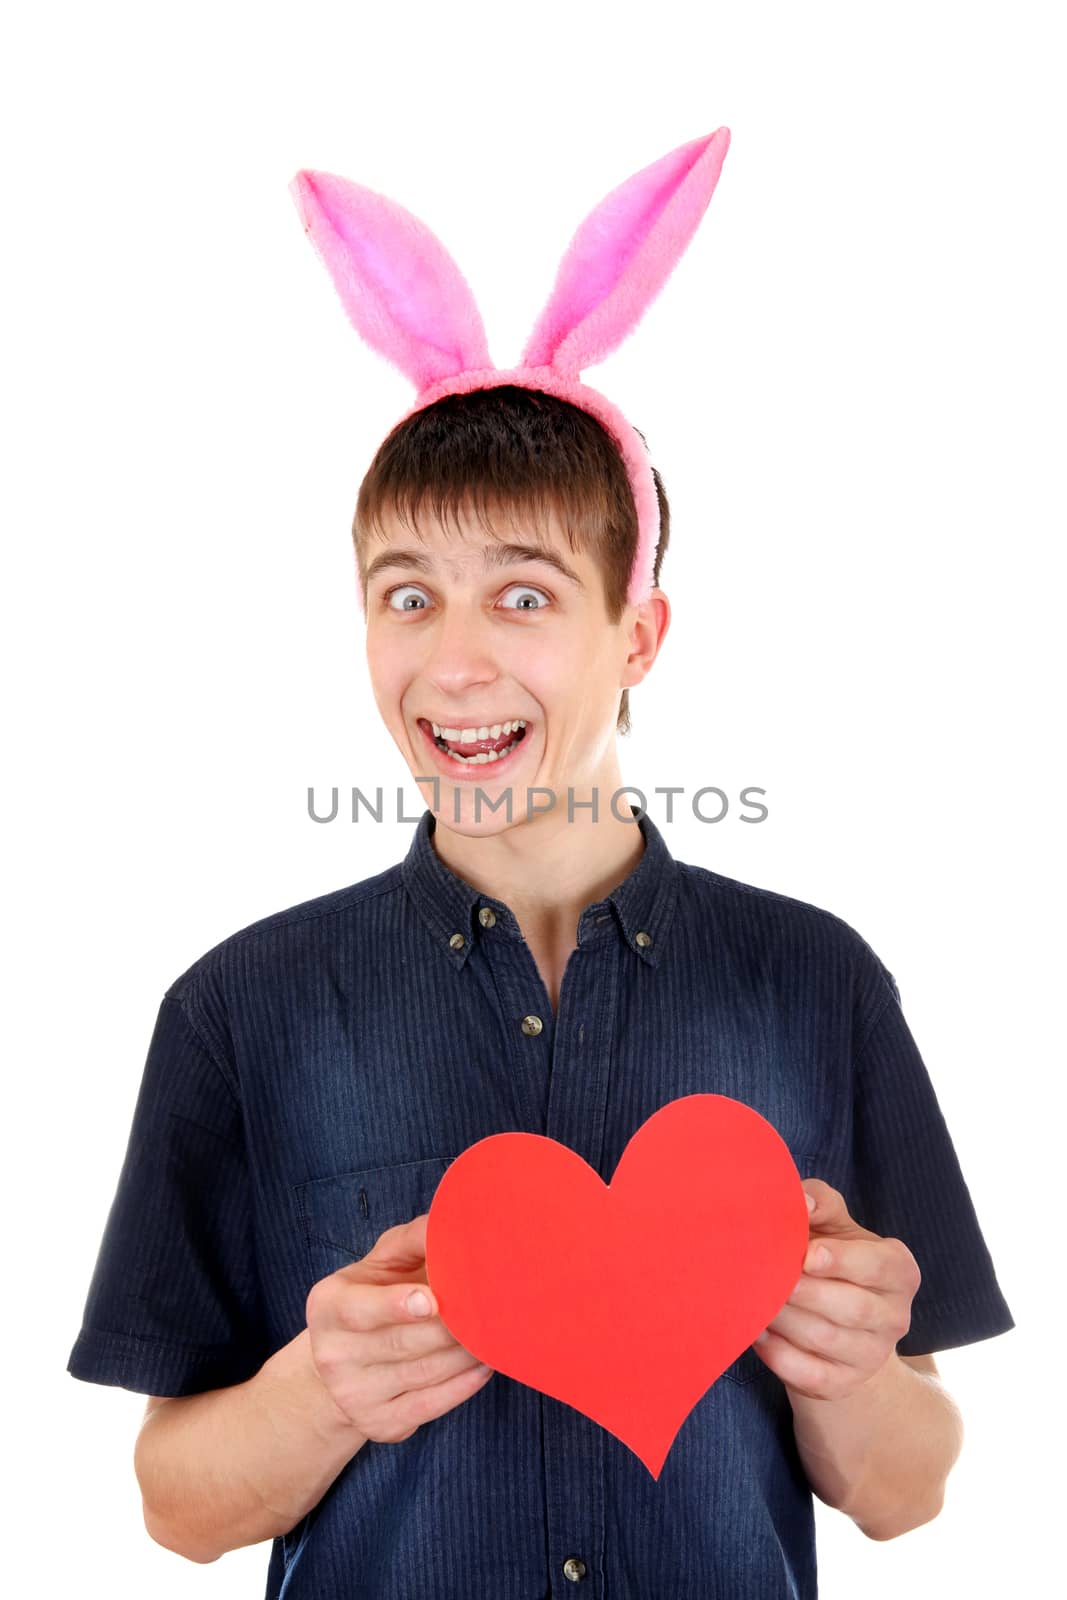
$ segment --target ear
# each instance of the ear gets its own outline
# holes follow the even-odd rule
[[[658,294],[689,243],[712,197],[730,141],[729,128],[721,127],[710,135],[687,143],[630,177],[606,196],[577,229],[561,261],[554,287],[523,352],[522,363],[531,366],[549,365],[576,379],[582,370],[603,360],[627,337]]]
[[[395,202],[350,180],[325,172],[301,170],[288,185],[309,238],[329,272],[351,322],[367,343],[411,379],[420,392],[431,383],[464,371],[491,368],[483,322],[468,283],[437,237],[414,215]]]

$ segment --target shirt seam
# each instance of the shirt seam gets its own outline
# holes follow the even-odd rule
[[[236,1108],[240,1110],[242,1104],[239,1086],[218,1058],[195,1018],[192,1007],[201,1005],[203,987],[228,952],[254,938],[263,937],[286,928],[343,914],[351,910],[353,901],[346,901],[343,905],[284,916],[282,921],[267,919],[268,925],[253,926],[236,932],[213,947],[195,963],[190,975],[178,979],[166,991],[163,999],[177,1005],[201,1048],[221,1078]],[[359,898],[355,903],[368,902],[403,889],[403,881],[397,880]]]
[[[225,1134],[218,1131],[195,1119],[178,1112],[171,1110],[167,1113],[172,1119],[177,1120],[202,1132],[235,1150],[242,1151],[244,1147],[240,1142]]]
[[[133,1332],[98,1328],[90,1326],[83,1328],[80,1338],[86,1341],[112,1341],[120,1343],[130,1342],[190,1354],[204,1360],[217,1360],[220,1353],[232,1354],[234,1348],[232,1344],[221,1344],[213,1346],[205,1346]]]
[[[858,1070],[863,1056],[869,1045],[880,1022],[889,1006],[895,1000],[891,991],[885,995],[874,1016],[862,1037],[862,1041],[854,1051],[854,1070]]]
[[[922,1305],[917,1297],[915,1305],[916,1321],[937,1314],[972,1309],[976,1303],[986,1303],[991,1295],[993,1299],[1002,1298],[1002,1293],[996,1283],[991,1279],[986,1279],[982,1287],[980,1302],[975,1294],[944,1297]]]
[[[718,891],[746,896],[755,896],[811,913],[834,924],[862,940],[862,936],[845,918],[823,906],[761,886],[750,884],[718,874],[711,869],[696,863],[677,860],[676,865],[683,871],[704,878]]]
[[[694,863],[677,861],[676,865],[683,871],[711,883],[716,890],[741,896],[757,897],[804,912],[812,913],[823,922],[831,924],[859,942],[863,951],[873,958],[886,984],[886,992],[853,1052],[853,1071],[858,1069],[860,1061],[889,1005],[895,998],[891,984],[885,977],[886,968],[870,944],[856,928],[840,915],[816,904],[766,888],[716,874],[713,870]]]
[[[287,916],[284,912],[276,914],[285,920],[275,921],[273,916],[246,928],[238,930],[217,943],[195,961],[167,990],[165,997],[183,1005],[186,996],[198,998],[201,987],[215,967],[236,947],[246,942],[299,924],[341,915],[351,911],[353,904],[368,902],[403,889],[403,882],[394,882],[364,896],[336,907],[298,913]]]
[[[227,1072],[222,1066],[210,1047],[201,1030],[197,1025],[192,1013],[182,997],[175,995],[169,995],[165,998],[171,1003],[178,1005],[186,1022],[204,1054],[218,1073],[237,1110],[241,1111],[241,1099]]]

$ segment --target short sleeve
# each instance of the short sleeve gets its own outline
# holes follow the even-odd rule
[[[254,1249],[251,1198],[240,1104],[233,1086],[197,1032],[182,1001],[169,995],[161,1003],[148,1051],[124,1159],[86,1299],[82,1325],[66,1368],[76,1378],[150,1394],[178,1396],[236,1384],[255,1374],[268,1355]]]
[[[912,1303],[910,1329],[896,1344],[900,1355],[929,1354],[983,1340],[1013,1329],[1015,1322],[1001,1290],[963,1173],[931,1079],[903,1014],[896,982],[882,967],[878,1015],[862,1040],[855,1062],[850,1186],[845,1197],[854,1220],[884,1237],[897,1237],[911,1249],[923,1278]]]

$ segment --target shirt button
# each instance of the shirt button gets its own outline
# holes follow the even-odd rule
[[[521,1025],[522,1031],[528,1036],[535,1036],[541,1034],[543,1027],[543,1023],[540,1017],[533,1015],[528,1015],[523,1018]]]
[[[635,941],[640,948],[645,948],[651,945],[652,941],[651,936],[645,931],[638,931],[635,936]]]
[[[449,941],[450,947],[457,950],[462,948],[466,942],[465,936],[461,933],[457,932],[452,935]]]
[[[496,922],[495,912],[489,906],[484,906],[480,908],[478,915],[480,924],[484,927],[493,927]]]
[[[564,1562],[562,1568],[564,1576],[570,1581],[577,1582],[584,1578],[587,1570],[583,1561],[576,1557],[571,1557]]]

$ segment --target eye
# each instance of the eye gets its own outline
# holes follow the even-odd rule
[[[533,587],[521,584],[510,585],[506,594],[517,593],[525,599],[535,597],[544,602],[548,602],[548,596]],[[516,608],[526,610],[546,609],[544,603],[533,607],[526,605]]]
[[[417,608],[407,604],[397,607],[392,604],[394,597],[408,589],[418,595],[424,595],[425,592],[413,585],[404,584],[389,590],[384,597],[385,602],[390,609],[411,610]]]
[[[515,607],[505,607],[505,609],[532,610],[545,609],[550,600],[546,593],[530,586],[517,583],[510,586],[504,593],[509,594],[517,593],[525,603],[535,598],[539,603],[535,605],[524,603]],[[383,597],[384,602],[388,608],[403,611],[410,611],[424,608],[406,600],[399,604],[394,604],[395,597],[407,593],[425,599],[426,592],[418,586],[410,584],[402,584],[389,589]]]

